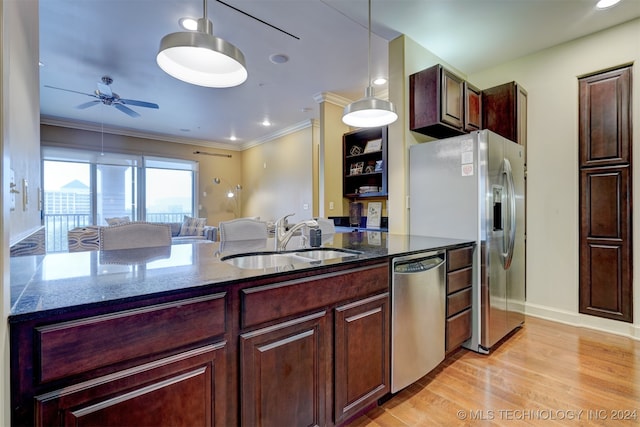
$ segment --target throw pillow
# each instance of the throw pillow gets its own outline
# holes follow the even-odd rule
[[[206,224],[206,218],[198,218],[190,217],[185,215],[182,225],[180,229],[179,236],[199,236],[203,234],[203,231]]]
[[[105,218],[105,220],[109,226],[117,225],[125,223],[131,222],[129,216],[124,216],[122,217],[117,217]]]

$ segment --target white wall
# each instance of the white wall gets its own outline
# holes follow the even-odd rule
[[[2,168],[0,183],[2,190],[0,233],[1,240],[0,255],[2,264],[0,286],[0,367],[2,371],[0,383],[0,425],[9,425],[10,416],[9,367],[9,340],[7,322],[10,307],[9,280],[9,243],[29,234],[40,226],[40,218],[37,200],[37,191],[40,181],[40,163],[33,160],[39,158],[39,79],[38,58],[39,54],[38,37],[38,1],[2,0],[0,9],[1,35],[1,76],[0,81],[2,104],[0,108],[0,128]],[[9,168],[13,168],[18,184],[25,178],[29,183],[29,206],[24,210],[21,203],[22,193],[18,195],[15,211],[10,211],[9,200]],[[17,190],[23,191],[20,185]]]
[[[620,26],[571,42],[468,76],[468,80],[483,89],[502,83],[515,80],[528,91],[528,127],[527,274],[527,314],[603,329],[640,338],[640,227],[637,221],[640,215],[640,150],[633,149],[634,179],[633,188],[634,248],[634,319],[634,325],[579,314],[578,282],[579,278],[578,240],[579,234],[578,113],[578,76],[636,61],[633,71],[633,143],[640,144],[640,70],[637,65],[640,60],[640,18]]]

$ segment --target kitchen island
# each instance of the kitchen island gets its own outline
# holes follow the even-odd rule
[[[472,244],[462,240],[361,232],[335,234],[323,242],[323,247],[359,252],[336,258],[261,269],[241,269],[223,260],[237,253],[272,251],[275,245],[271,239],[232,244],[200,243],[174,245],[167,251],[132,250],[54,254],[11,259],[11,316],[12,424],[17,425],[89,424],[112,425],[338,425],[367,408],[389,392],[389,259],[394,256],[443,248],[454,249]],[[296,250],[300,243],[292,239],[287,249]]]

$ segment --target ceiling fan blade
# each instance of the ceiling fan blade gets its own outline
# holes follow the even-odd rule
[[[142,107],[150,108],[159,109],[159,108],[158,104],[142,101],[127,99],[120,99],[121,102],[125,104]]]
[[[100,93],[107,96],[108,97],[112,97],[113,95],[112,91],[109,85],[107,85],[103,83],[98,82],[97,85],[99,93]]]
[[[117,104],[115,103],[111,105],[113,105],[119,110],[132,117],[138,117],[141,115],[140,114],[133,110],[121,104]]]
[[[96,105],[101,102],[98,100],[93,100],[95,101],[90,101],[76,106],[77,109],[85,109],[94,105]]]
[[[51,88],[64,91],[81,94],[93,97],[95,98],[96,96],[97,95],[78,91],[63,88],[51,86],[49,85],[44,85],[44,87]]]

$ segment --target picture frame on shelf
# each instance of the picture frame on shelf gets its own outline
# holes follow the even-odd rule
[[[367,141],[364,151],[364,153],[368,153],[381,151],[382,147],[382,138],[377,138],[379,139],[375,139]]]
[[[350,176],[354,175],[358,175],[362,174],[364,166],[364,162],[358,162],[356,163],[352,163],[350,166]]]
[[[367,208],[367,217],[366,228],[371,228],[375,229],[381,227],[382,203],[380,202],[369,202]]]

